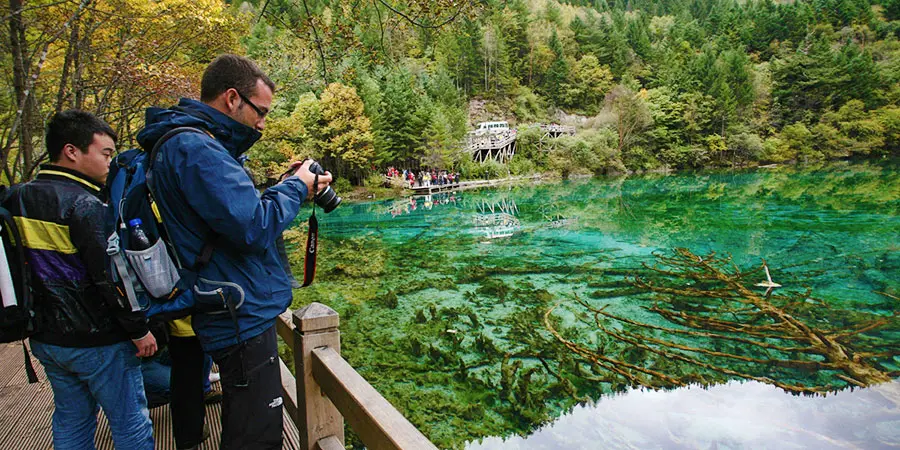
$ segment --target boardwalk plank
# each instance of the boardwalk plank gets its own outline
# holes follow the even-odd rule
[[[52,448],[51,420],[53,409],[53,398],[52,391],[41,366],[36,359],[32,358],[40,381],[35,384],[27,384],[23,363],[21,344],[14,344],[0,344],[0,449],[33,450],[46,450]],[[172,425],[168,407],[164,405],[150,411],[150,416],[154,426],[155,449],[160,450],[175,450],[175,445],[172,436]],[[199,447],[203,450],[217,450],[221,433],[221,404],[207,405],[207,422],[210,427],[211,437]],[[95,441],[98,450],[113,450],[113,444],[106,419],[101,411],[98,420],[98,426]],[[284,421],[284,449],[299,449],[299,432],[285,412]]]

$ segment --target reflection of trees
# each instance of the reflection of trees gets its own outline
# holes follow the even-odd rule
[[[840,389],[847,385],[868,386],[889,381],[900,373],[888,370],[880,363],[900,354],[900,349],[881,333],[900,330],[896,313],[886,316],[850,310],[839,310],[810,296],[809,292],[778,294],[757,292],[746,286],[761,279],[761,267],[744,273],[728,259],[709,254],[701,257],[685,249],[676,249],[672,256],[657,256],[659,265],[647,268],[649,273],[630,281],[634,286],[651,295],[653,303],[641,308],[650,314],[646,319],[628,318],[607,311],[607,306],[597,307],[579,299],[578,303],[593,315],[596,325],[604,337],[631,350],[612,355],[563,336],[548,319],[555,308],[546,311],[544,323],[553,335],[571,351],[592,364],[620,376],[632,385],[656,388],[679,386],[704,380],[703,373],[715,379],[724,376],[755,380],[774,385],[793,393],[818,393]],[[681,373],[655,368],[645,362],[661,359],[676,363],[687,370]],[[643,356],[639,361],[627,356],[635,349]]]
[[[542,221],[551,228],[566,228],[577,223],[578,219],[578,216],[570,216],[566,213],[565,209],[558,204],[549,204],[547,205],[542,205],[539,209]]]

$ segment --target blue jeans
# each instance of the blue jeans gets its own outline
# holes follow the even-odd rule
[[[157,357],[153,357],[142,360],[141,365],[142,374],[145,393],[148,403],[148,407],[152,408],[170,403],[170,381],[171,367],[162,363]]]
[[[47,344],[31,340],[32,353],[40,360],[53,389],[55,406],[52,423],[54,449],[59,450],[70,450],[95,449],[94,439],[97,423],[98,403],[108,419],[116,450],[153,450],[154,443],[141,374],[140,360],[135,356],[136,349],[130,341],[105,346],[86,348],[71,348]]]

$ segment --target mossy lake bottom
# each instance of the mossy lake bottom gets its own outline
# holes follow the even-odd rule
[[[739,171],[637,176],[617,179],[588,179],[345,205],[327,215],[317,212],[320,225],[319,266],[315,284],[295,292],[295,307],[315,300],[340,312],[343,357],[439,447],[480,449],[633,448],[889,448],[900,445],[900,236],[900,165],[895,160]],[[302,217],[288,235],[289,243],[306,241]],[[291,257],[295,271],[302,275],[302,249],[294,248]]]

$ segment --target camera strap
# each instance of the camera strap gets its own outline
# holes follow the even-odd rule
[[[304,272],[304,280],[301,287],[307,287],[312,283],[315,275],[318,239],[318,223],[315,214],[316,205],[314,200],[312,203],[312,211],[308,225],[308,233],[305,257]],[[318,174],[316,174],[314,180],[313,189],[318,189]],[[315,193],[314,199],[318,196],[318,192]]]

